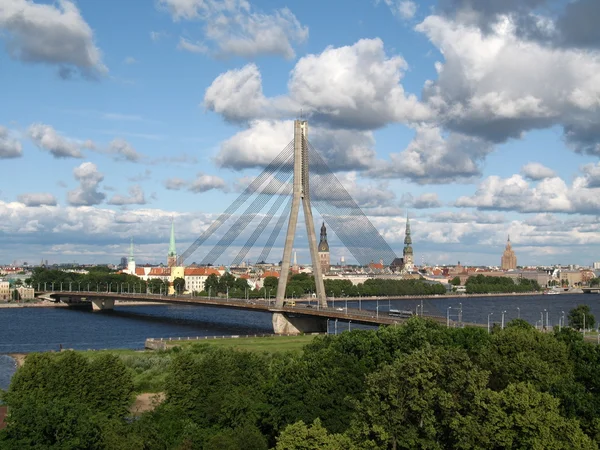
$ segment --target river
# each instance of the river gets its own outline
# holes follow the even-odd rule
[[[142,349],[147,338],[241,335],[268,333],[272,332],[270,313],[183,305],[150,306],[122,306],[111,312],[96,313],[86,310],[62,308],[14,308],[0,309],[0,353],[24,353],[42,351],[56,351],[60,348],[88,349],[126,348]],[[519,316],[535,325],[544,311],[548,310],[548,319],[550,326],[557,324],[562,311],[567,315],[569,310],[580,304],[588,304],[596,318],[600,319],[600,295],[563,294],[557,295],[445,298],[423,300],[423,312],[445,317],[449,306],[451,319],[455,320],[461,302],[463,322],[487,323],[488,314],[493,313],[490,320],[500,323],[503,311],[505,311],[505,323]],[[362,309],[376,310],[379,304],[379,313],[385,313],[388,308],[415,310],[420,300],[361,302]],[[15,369],[15,364],[12,358],[0,355],[0,388],[6,388]],[[335,307],[346,307],[346,301],[336,298]],[[348,323],[337,323],[338,332],[347,329]],[[358,301],[347,302],[349,308],[358,308]],[[330,333],[335,332],[336,325],[331,321],[329,325]]]

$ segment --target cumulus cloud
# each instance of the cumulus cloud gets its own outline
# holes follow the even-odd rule
[[[208,47],[201,42],[193,42],[185,38],[181,37],[180,36],[180,40],[177,46],[178,49],[187,51],[193,53],[204,54],[208,52]]]
[[[410,0],[382,0],[390,9],[394,15],[406,20],[414,17],[417,10],[417,6],[415,2]]]
[[[441,202],[440,202],[436,193],[425,193],[420,195],[413,201],[412,206],[413,208],[420,209],[437,208],[441,206]]]
[[[425,34],[444,56],[444,62],[436,64],[438,80],[426,82],[423,94],[424,101],[437,112],[438,120],[450,129],[494,142],[503,142],[510,138],[520,138],[526,131],[561,125],[565,130],[565,135],[572,148],[579,152],[594,153],[597,149],[590,141],[597,143],[600,124],[600,52],[559,48],[523,38],[516,33],[513,16],[505,15],[487,32],[464,18],[470,16],[466,13],[455,19],[434,15],[428,17],[415,28]],[[515,2],[485,2],[486,6],[502,8],[514,6]]]
[[[192,192],[197,193],[201,193],[216,189],[217,190],[226,190],[226,185],[225,181],[221,178],[217,176],[199,173],[195,179],[189,185],[188,189]]]
[[[185,180],[177,177],[173,177],[168,179],[164,181],[164,185],[166,189],[171,190],[180,190],[184,188],[188,185],[188,182]]]
[[[94,42],[93,31],[81,15],[75,3],[69,0],[60,0],[54,4],[40,4],[27,0],[10,0],[4,1],[0,13],[0,30],[4,31],[0,36],[6,40],[6,47],[9,54],[12,58],[28,63],[43,63],[58,66],[60,75],[64,78],[68,78],[76,71],[88,77],[96,77],[105,75],[108,71],[102,60],[100,51]]]
[[[570,186],[558,177],[546,178],[535,184],[530,184],[520,175],[514,175],[508,178],[502,178],[498,176],[490,176],[480,183],[474,195],[461,197],[455,202],[455,206],[462,207],[472,207],[482,210],[507,210],[525,213],[540,212],[553,212],[575,214],[590,214],[597,215],[600,207],[600,188],[588,186],[588,180],[585,176],[577,177]]]
[[[110,142],[107,149],[107,153],[115,155],[117,159],[124,160],[132,162],[138,162],[143,156],[135,150],[135,149],[130,143],[125,140],[121,138],[117,138]]]
[[[96,165],[90,162],[84,162],[73,170],[74,175],[76,180],[80,183],[79,187],[68,192],[67,198],[70,205],[75,206],[91,206],[99,204],[105,199],[106,195],[103,193],[98,191],[98,187],[101,181],[103,181],[104,177],[98,170]]]
[[[399,153],[390,153],[390,161],[378,161],[375,167],[369,171],[369,176],[388,178],[404,178],[420,184],[442,184],[457,181],[468,181],[481,174],[481,166],[484,159],[493,149],[491,144],[481,139],[457,133],[452,133],[448,136],[444,137],[440,128],[435,126],[423,125],[417,127],[415,137],[406,149]]]
[[[115,205],[142,205],[146,204],[145,196],[142,188],[139,185],[135,185],[129,188],[129,196],[124,196],[119,194],[115,194],[108,202],[108,204]]]
[[[80,149],[90,147],[85,143],[82,144],[72,140],[65,138],[58,134],[52,126],[39,123],[31,125],[28,129],[28,135],[39,148],[49,152],[56,158],[82,158],[83,155]]]
[[[57,202],[56,198],[50,193],[26,193],[18,196],[18,201],[29,207],[48,206],[56,206]]]
[[[292,121],[264,120],[258,120],[250,123],[250,127],[238,133],[221,143],[220,149],[215,158],[217,165],[221,167],[242,170],[247,168],[266,167],[290,142],[293,138],[294,126]],[[343,130],[309,126],[308,139],[332,171],[340,171],[363,170],[373,166],[375,159],[375,140],[371,132],[365,131]]]
[[[17,158],[22,156],[22,146],[20,142],[16,139],[12,138],[8,130],[4,127],[0,125],[0,159],[4,159]]]
[[[531,162],[522,167],[521,174],[526,178],[533,181],[537,181],[542,180],[548,178],[552,178],[556,176],[556,173],[551,169],[539,163],[535,162]]]
[[[335,128],[357,129],[368,130],[382,127],[391,122],[421,121],[431,117],[430,110],[413,95],[408,95],[400,82],[407,65],[401,56],[387,56],[381,39],[362,39],[353,45],[336,48],[330,46],[318,55],[311,54],[300,59],[290,74],[287,95],[268,99],[263,95],[260,73],[255,65],[248,65],[241,69],[229,71],[220,75],[206,91],[204,103],[207,108],[220,114],[229,121],[240,122],[261,119],[296,117],[300,109],[315,123]]]
[[[249,3],[244,0],[234,0],[225,2],[216,0],[159,0],[159,5],[168,10],[175,21],[184,20],[198,20],[204,22],[204,37],[207,43],[211,44],[211,52],[221,56],[240,56],[249,58],[264,54],[279,55],[289,59],[295,56],[293,45],[305,42],[308,37],[308,28],[302,25],[288,8],[279,9],[270,14],[255,12]],[[183,44],[184,49],[189,50],[191,48]]]

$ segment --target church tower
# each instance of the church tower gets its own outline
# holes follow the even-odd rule
[[[327,239],[327,233],[324,221],[321,228],[320,237],[320,241],[318,247],[319,260],[321,268],[322,274],[328,273],[330,269],[330,251]]]
[[[168,254],[167,259],[167,266],[169,267],[173,267],[177,265],[177,256],[175,239],[174,222],[172,221],[171,231],[170,238],[170,242]]]
[[[414,260],[412,244],[411,232],[409,219],[407,213],[406,227],[404,243],[403,255],[404,269],[407,273],[413,271],[414,267]]]
[[[515,254],[512,248],[510,240],[510,236],[508,236],[506,247],[501,259],[501,266],[502,270],[513,270],[517,268],[517,259]]]

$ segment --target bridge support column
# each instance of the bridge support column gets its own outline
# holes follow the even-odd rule
[[[308,333],[322,333],[327,332],[327,318],[313,317],[296,315],[285,313],[273,313],[272,321],[273,325],[274,333],[280,335],[287,334],[296,335]]]
[[[115,301],[114,299],[93,299],[91,300],[92,304],[92,307],[93,311],[113,310]]]

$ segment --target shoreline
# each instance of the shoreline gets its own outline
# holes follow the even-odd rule
[[[43,301],[41,302],[8,303],[0,303],[0,309],[21,308],[68,308],[72,306],[75,307],[81,307],[81,304],[75,304],[71,305],[63,303]],[[137,301],[125,300],[123,301],[117,300],[115,304],[117,306],[169,306],[166,303],[149,301]]]

